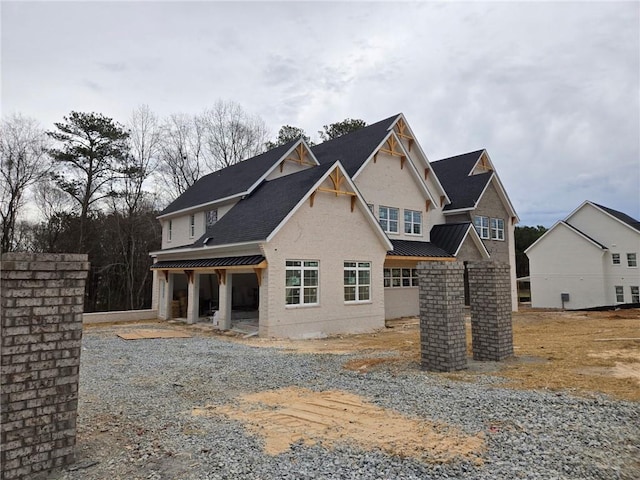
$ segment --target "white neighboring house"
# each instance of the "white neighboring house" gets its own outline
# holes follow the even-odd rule
[[[640,222],[623,213],[586,200],[563,220],[558,222],[525,251],[530,262],[531,295],[532,307],[578,309],[625,304],[640,304],[640,270],[638,266],[640,247]]]

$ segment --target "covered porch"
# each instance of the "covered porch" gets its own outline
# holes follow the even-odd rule
[[[174,319],[184,319],[188,324],[203,321],[211,322],[220,329],[229,330],[236,324],[259,324],[259,294],[263,272],[268,265],[263,255],[241,256],[191,260],[172,260],[158,261],[150,267],[157,272],[158,290],[158,317],[165,320]]]

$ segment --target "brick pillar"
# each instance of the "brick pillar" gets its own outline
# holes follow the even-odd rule
[[[0,304],[3,311],[0,326],[0,384],[1,388],[0,437],[0,464],[2,469],[0,477],[4,480],[32,478],[39,472],[43,472],[72,463],[74,459],[80,354],[85,283],[89,266],[87,255],[7,253],[2,255]]]
[[[419,280],[421,352],[421,367],[425,370],[444,372],[460,370],[466,368],[466,335],[464,319],[464,282],[463,277],[464,267],[462,262],[422,262],[417,265]]]
[[[473,360],[488,361],[500,361],[513,355],[512,311],[511,296],[510,268],[508,264],[489,261],[468,262],[472,335]]]

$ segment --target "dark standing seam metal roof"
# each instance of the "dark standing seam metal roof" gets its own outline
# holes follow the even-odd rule
[[[464,154],[431,162],[431,166],[451,201],[451,204],[445,206],[444,211],[455,210],[474,207],[492,176],[492,172],[487,172],[475,175],[468,175],[484,150],[479,150]]]
[[[251,256],[242,256],[226,257],[206,259],[172,261],[160,261],[155,263],[150,267],[153,269],[184,268],[220,267],[237,266],[248,266],[257,265],[266,259],[261,255],[253,255]]]
[[[637,220],[622,212],[591,202],[595,205],[608,213],[636,230],[640,232],[640,221]]]
[[[241,200],[215,224],[207,229],[205,233],[191,245],[191,248],[198,247],[257,241],[265,240],[312,187],[332,165],[320,165],[268,181],[264,181],[251,195]]]
[[[443,224],[433,226],[430,232],[430,236],[431,242],[452,255],[456,253],[471,226],[471,222],[463,222],[459,223]]]
[[[159,215],[163,215],[228,197],[244,192],[250,187],[276,163],[298,140],[297,139],[270,150],[264,153],[204,176],[164,209]]]
[[[353,132],[325,142],[315,146],[311,150],[321,164],[333,164],[336,160],[340,160],[348,174],[352,177],[367,159],[373,154],[375,149],[389,132],[389,128],[399,115],[398,114]]]
[[[454,257],[446,251],[430,242],[411,241],[403,240],[390,240],[393,246],[393,250],[387,252],[387,255],[392,256],[427,257]]]

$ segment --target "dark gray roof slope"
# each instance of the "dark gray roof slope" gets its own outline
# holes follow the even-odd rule
[[[232,196],[244,192],[269,170],[298,140],[294,140],[281,146],[277,147],[257,156],[209,174],[201,178],[162,211],[160,216],[187,208]]]
[[[474,207],[492,176],[492,172],[488,172],[475,175],[469,175],[473,167],[484,150],[480,150],[464,154],[431,162],[431,166],[451,201],[451,204],[445,206],[444,211],[455,210]]]
[[[245,266],[257,265],[266,259],[261,255],[252,255],[250,256],[242,256],[226,257],[207,259],[186,260],[176,261],[160,261],[155,263],[150,267],[153,269],[184,268],[211,267]]]
[[[393,246],[393,250],[387,252],[387,255],[394,256],[426,257],[452,257],[454,256],[430,242],[411,241],[403,240],[390,240]]]
[[[380,143],[388,133],[388,129],[397,118],[398,114],[368,126],[356,131],[322,143],[311,148],[313,153],[321,164],[329,163],[332,164],[339,159],[350,177],[353,176]]]
[[[435,225],[433,226],[430,232],[430,236],[431,242],[444,250],[450,254],[455,255],[471,226],[471,222],[463,222],[457,223]]]
[[[312,187],[332,165],[322,165],[264,182],[247,197],[241,200],[215,224],[204,233],[190,248],[265,240],[287,215]]]
[[[640,221],[637,220],[622,212],[591,202],[595,205],[605,211],[619,220],[625,223],[636,230],[640,232]]]

